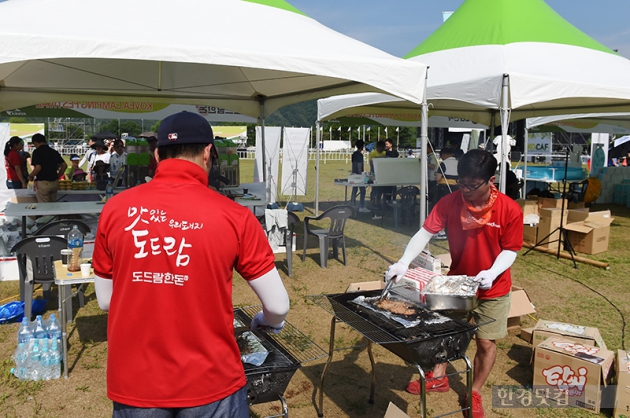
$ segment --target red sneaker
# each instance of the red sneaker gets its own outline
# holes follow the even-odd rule
[[[438,378],[434,378],[432,371],[425,374],[426,382],[426,392],[448,392],[450,388],[448,377],[444,376]],[[416,395],[420,395],[420,379],[411,382],[407,385],[406,390],[409,393]]]
[[[470,418],[485,418],[485,415],[482,403],[482,397],[478,392],[473,390],[472,393],[472,416],[469,414],[465,414],[466,417]],[[467,394],[466,396],[466,406],[468,406]]]

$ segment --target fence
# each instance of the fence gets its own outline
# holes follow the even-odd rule
[[[320,150],[320,161],[325,164],[328,161],[344,161],[347,163],[351,163],[351,157],[354,150],[342,150],[328,151]],[[89,149],[87,145],[71,145],[57,146],[55,143],[50,145],[62,155],[69,155],[76,154],[82,157],[87,151]],[[237,150],[240,159],[247,160],[255,160],[255,150]],[[310,149],[308,159],[312,161],[316,161],[316,149]],[[28,152],[32,154],[34,148],[29,143],[28,148]],[[280,153],[280,161],[282,161],[283,151],[281,148]],[[363,158],[367,159],[367,152]]]

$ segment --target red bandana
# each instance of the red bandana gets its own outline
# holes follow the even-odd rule
[[[463,203],[461,211],[461,221],[463,230],[468,230],[480,228],[487,224],[491,217],[491,210],[498,196],[498,189],[491,183],[490,190],[490,197],[484,206],[478,210],[467,201],[462,194],[462,199]]]

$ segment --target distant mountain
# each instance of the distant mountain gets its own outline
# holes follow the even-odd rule
[[[314,127],[317,117],[317,104],[316,100],[313,100],[283,107],[271,115],[265,120],[265,124],[270,126],[297,127]]]

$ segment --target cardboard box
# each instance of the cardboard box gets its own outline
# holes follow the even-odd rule
[[[565,405],[585,409],[599,414],[603,396],[603,389],[609,384],[615,356],[613,352],[598,347],[586,346],[566,339],[555,337],[550,337],[538,345],[534,351],[534,372],[533,385],[538,395],[547,397],[553,402],[558,401],[558,406]]]
[[[598,329],[593,327],[589,327],[578,325],[568,324],[556,321],[543,320],[539,320],[534,328],[532,339],[532,344],[536,346],[545,340],[550,337],[559,337],[585,345],[590,346],[597,346],[604,349],[608,349]]]
[[[385,415],[384,418],[410,418],[409,416],[400,409],[394,404],[391,401],[389,404]]]
[[[531,200],[519,199],[515,201],[520,205],[523,212],[524,217],[530,214],[533,214],[538,215],[539,213],[539,209],[537,200]]]
[[[384,289],[385,285],[385,281],[371,281],[369,282],[365,282],[351,283],[347,288],[345,292],[348,293],[356,292],[373,290]]]
[[[435,256],[426,251],[422,251],[415,259],[410,262],[410,268],[414,268],[419,267],[431,271],[438,273],[441,273],[441,260]],[[406,244],[403,248],[403,254],[406,248]]]
[[[527,342],[531,344],[532,340],[533,332],[534,328],[533,327],[530,327],[526,328],[522,328],[521,330],[520,337]]]
[[[622,350],[618,350],[615,363],[616,374],[615,379],[616,391],[612,418],[626,418],[630,417],[630,362],[628,358],[628,353]]]
[[[519,327],[521,322],[520,319],[522,315],[525,315],[535,313],[535,308],[526,292],[522,287],[516,286],[512,286],[511,293],[511,303],[508,315],[507,325],[508,329],[513,329]]]
[[[568,211],[564,211],[564,216],[561,218],[562,210],[555,208],[540,208],[540,221],[538,225],[537,237],[539,241],[545,239],[540,244],[541,247],[557,250],[559,244],[560,232],[555,230],[560,226],[560,222],[563,218],[563,225],[566,225],[568,217]]]
[[[528,243],[535,244],[537,243],[538,225],[533,225],[535,226],[525,224],[524,226],[523,233],[523,241]]]
[[[562,207],[563,200],[561,199],[560,199],[540,197],[539,196],[538,201],[539,210],[545,208],[556,208],[561,209]],[[564,201],[564,207],[567,208],[567,201],[565,198]]]
[[[595,254],[607,251],[610,238],[610,226],[614,219],[611,215],[610,211],[603,211],[599,212],[583,213],[584,220],[570,223],[564,227],[569,231],[568,236],[569,241],[576,252],[591,254]]]

